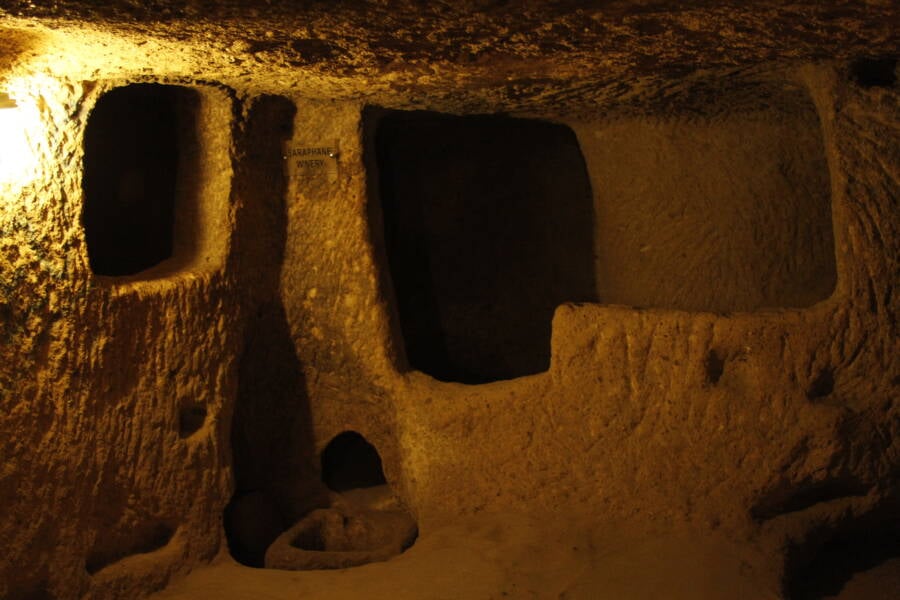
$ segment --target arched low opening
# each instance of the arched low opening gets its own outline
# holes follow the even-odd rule
[[[387,483],[384,475],[381,458],[374,446],[367,441],[362,435],[354,431],[346,431],[332,439],[321,454],[322,478],[324,484],[333,492],[344,492],[355,489],[379,486]]]

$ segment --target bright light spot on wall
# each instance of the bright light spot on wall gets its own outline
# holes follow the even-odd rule
[[[37,109],[33,104],[26,102],[19,102],[0,92],[0,186],[14,185],[23,185],[33,178],[37,161],[32,140],[37,139],[35,135],[42,129]]]

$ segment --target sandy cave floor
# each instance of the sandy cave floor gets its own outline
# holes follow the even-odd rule
[[[196,598],[280,600],[285,599],[499,599],[503,598],[614,599],[701,599],[762,600],[780,598],[778,582],[751,564],[765,562],[762,556],[748,556],[748,551],[721,539],[701,539],[687,531],[660,536],[634,535],[633,529],[623,524],[603,526],[579,518],[560,523],[536,516],[485,513],[433,530],[403,554],[388,561],[344,570],[298,572],[247,568],[236,563],[226,555],[153,596],[153,600],[172,600]],[[894,559],[853,577],[835,600],[896,600],[900,594],[900,559]]]

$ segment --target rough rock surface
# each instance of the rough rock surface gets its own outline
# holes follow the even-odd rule
[[[696,538],[726,539],[767,589],[776,595],[833,535],[880,529],[900,531],[900,358],[895,288],[900,280],[900,89],[897,84],[900,9],[895,2],[572,2],[358,3],[201,1],[0,3],[0,85],[16,99],[29,135],[34,170],[0,181],[0,540],[0,598],[137,598],[227,551],[221,516],[236,490],[262,493],[289,524],[321,501],[318,454],[339,432],[357,430],[378,448],[387,480],[418,521],[420,545],[458,519],[519,512],[634,524],[633,533],[688,528]],[[365,155],[365,106],[461,113],[504,112],[569,124],[579,137],[597,204],[597,302],[561,305],[554,314],[548,372],[474,386],[439,381],[408,368],[383,247],[379,206]],[[203,151],[189,180],[195,192],[195,247],[153,270],[120,280],[92,274],[81,222],[83,135],[97,98],[115,86],[150,81],[195,87],[205,99],[198,120]],[[281,159],[284,140],[294,147],[339,146],[333,170],[292,172]],[[774,239],[775,257],[727,233],[692,237],[692,224],[723,224]],[[801,199],[774,215],[759,208],[773,197]],[[639,215],[612,203],[630,194],[648,203]],[[744,136],[752,148],[723,157],[722,140],[738,144]],[[713,198],[735,210],[705,215],[699,206]],[[669,193],[682,220],[659,215]],[[753,277],[785,285],[749,291]],[[611,156],[602,137],[616,139],[622,152]],[[634,193],[648,175],[663,183]],[[654,160],[637,160],[647,146],[659,150]],[[610,252],[635,247],[640,258]],[[692,160],[711,172],[687,172]],[[692,283],[679,290],[678,270]]]

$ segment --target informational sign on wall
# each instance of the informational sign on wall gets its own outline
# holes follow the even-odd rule
[[[285,150],[285,158],[287,162],[287,172],[292,183],[301,185],[305,181],[316,180],[332,182],[337,181],[338,171],[339,145],[337,139],[332,142],[313,145],[288,143]]]

